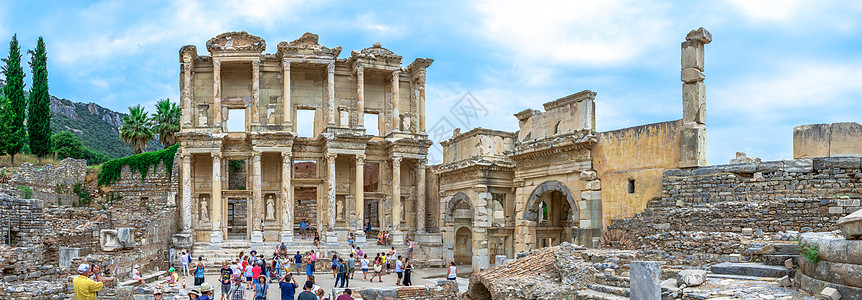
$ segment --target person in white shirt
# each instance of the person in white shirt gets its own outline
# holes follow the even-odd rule
[[[189,276],[189,266],[191,259],[190,252],[188,255],[184,250],[180,258],[182,266],[184,276]]]
[[[448,269],[447,276],[447,280],[455,281],[457,277],[456,267],[454,262],[450,262],[450,265]]]
[[[367,275],[369,268],[369,261],[367,257],[367,255],[366,253],[360,261],[360,267],[364,274],[363,275],[363,281],[366,281],[367,279]]]

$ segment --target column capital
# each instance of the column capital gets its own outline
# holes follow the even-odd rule
[[[325,157],[328,163],[333,163],[336,158],[338,154],[336,153],[327,153],[326,152]]]
[[[213,159],[221,159],[222,157],[222,153],[220,152],[214,152],[210,153],[210,154]]]
[[[252,66],[255,68],[259,68],[260,66],[260,60],[258,59],[256,60],[252,60]]]
[[[282,64],[283,70],[290,71],[291,66],[291,62],[286,60],[282,62]]]
[[[401,161],[402,161],[403,157],[399,156],[394,156],[396,157],[392,157],[392,161],[394,165],[395,164],[400,165]]]
[[[425,168],[427,165],[428,160],[426,159],[420,159],[417,161],[420,168]]]
[[[360,75],[364,74],[364,66],[357,64],[354,68],[354,70],[353,70],[355,74]]]
[[[391,74],[391,76],[393,81],[397,81],[401,71],[399,70],[393,70]]]
[[[334,61],[327,63],[327,72],[330,73],[334,73],[335,69],[335,63]]]
[[[288,161],[292,159],[292,152],[288,151],[282,151],[281,154],[282,158],[286,161]]]
[[[181,155],[181,159],[185,162],[186,162],[190,161],[191,157],[191,154],[187,152],[182,152]]]
[[[220,67],[221,65],[221,61],[217,59],[213,59],[213,61],[212,62],[214,67],[216,66]]]
[[[364,154],[356,154],[354,158],[355,161],[357,165],[365,164],[364,163],[364,159],[365,161],[366,155]]]

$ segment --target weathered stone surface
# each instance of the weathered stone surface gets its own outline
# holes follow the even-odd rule
[[[70,267],[71,260],[80,256],[81,248],[67,248],[61,247],[59,253],[59,267],[66,269]]]
[[[711,273],[719,274],[740,275],[747,276],[768,277],[779,278],[783,276],[789,275],[789,270],[780,266],[770,266],[753,263],[722,263],[711,266]]]
[[[677,280],[678,284],[684,284],[689,287],[694,286],[698,286],[704,283],[706,279],[707,272],[704,270],[683,270],[677,273]]]
[[[811,233],[805,233],[800,236],[800,241],[804,243],[816,245],[819,250],[820,260],[824,261],[837,262],[858,265],[862,265],[862,240],[847,240],[830,232],[813,232]]]
[[[655,261],[633,261],[631,264],[630,279],[630,291],[632,300],[649,300],[660,299],[661,295],[661,290],[660,286],[661,278],[661,262]]]
[[[803,258],[800,262],[800,270],[810,277],[829,282],[853,287],[862,288],[862,265],[842,263],[833,262],[822,260],[815,264],[810,262]]]
[[[862,210],[856,210],[856,211],[848,215],[841,218],[837,221],[838,226],[841,231],[841,235],[846,239],[851,240],[857,240],[862,239]]]
[[[842,297],[840,293],[836,289],[829,287],[825,287],[819,294],[823,296],[830,300],[840,300]]]
[[[835,289],[846,299],[862,299],[862,289],[828,282],[813,278],[810,277],[801,272],[796,272],[796,281],[802,289],[813,293],[817,293],[827,287]]]

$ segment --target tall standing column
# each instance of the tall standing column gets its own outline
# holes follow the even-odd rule
[[[393,232],[391,236],[393,241],[400,241],[403,237],[403,233],[400,226],[403,207],[402,209],[401,193],[400,172],[402,157],[398,156],[392,158],[392,210],[392,223]]]
[[[327,66],[327,104],[327,126],[335,126],[335,80],[334,82],[335,62],[330,62]]]
[[[282,122],[284,127],[284,130],[291,131],[291,118],[292,113],[291,102],[291,82],[290,84],[291,76],[291,66],[290,61],[283,61],[282,68],[283,66],[283,108],[283,118]]]
[[[399,109],[400,105],[399,92],[399,85],[400,71],[397,70],[392,72],[391,78],[392,98],[392,128],[394,132],[400,131],[400,116]]]
[[[190,233],[191,229],[191,200],[192,195],[191,178],[190,174],[191,170],[191,155],[188,153],[182,153],[182,207],[183,233]]]
[[[685,41],[681,45],[681,79],[684,83],[682,87],[683,113],[683,126],[680,139],[680,168],[702,166],[707,165],[706,154],[706,145],[705,100],[706,94],[704,80],[704,45],[711,43],[712,35],[702,27],[688,33]]]
[[[182,122],[183,126],[191,127],[192,123],[192,109],[191,100],[193,91],[192,80],[193,59],[192,55],[188,54],[183,54],[183,77]]]
[[[253,183],[252,198],[253,199],[252,208],[248,211],[253,215],[248,218],[253,221],[251,225],[254,228],[251,239],[252,242],[263,242],[263,233],[261,230],[261,222],[263,214],[263,206],[261,202],[261,152],[253,152],[252,159],[252,175],[251,175]]]
[[[282,151],[282,175],[281,190],[282,208],[281,241],[287,244],[291,244],[293,240],[294,206],[291,181],[292,175],[292,153],[289,151]]]
[[[335,206],[336,198],[336,180],[335,176],[336,168],[336,163],[335,163],[337,155],[336,153],[326,153],[325,158],[326,156],[328,170],[327,173],[327,230],[331,232],[335,230],[336,210],[336,204]]]
[[[425,181],[426,177],[425,174],[426,170],[427,160],[421,159],[417,161],[417,183],[416,224],[416,229],[418,234],[424,234],[425,232],[426,209],[425,204]]]
[[[364,164],[365,154],[357,154],[355,158],[355,184],[354,201],[355,199],[354,209],[356,217],[356,221],[353,225],[355,233],[356,241],[358,243],[365,243],[366,237],[363,229],[364,225]]]
[[[221,158],[221,153],[217,152],[211,153],[212,161],[212,193],[211,197],[212,201],[212,212],[211,217],[213,225],[211,235],[211,242],[215,243],[219,243],[223,241],[224,235],[221,230],[222,214],[222,203]]]
[[[357,94],[357,128],[364,128],[364,67],[360,65],[356,67]]]
[[[252,96],[251,119],[251,125],[258,126],[260,125],[259,109],[260,95],[259,83],[260,71],[260,60],[253,60],[252,63]]]
[[[419,121],[419,132],[425,132],[425,83],[426,79],[425,72],[426,71],[422,70],[417,81],[418,89],[419,116],[418,114]]]
[[[213,126],[221,128],[222,118],[222,110],[221,99],[222,95],[221,82],[221,61],[217,60],[213,60],[213,91],[214,95],[213,102]]]

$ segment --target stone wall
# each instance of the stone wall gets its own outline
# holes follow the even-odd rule
[[[458,299],[458,285],[447,280],[439,280],[436,286],[407,286],[388,288],[360,288],[352,292],[354,296],[358,293],[363,299],[370,300],[392,300],[396,299],[403,300],[423,300],[427,299],[444,300],[454,300]],[[335,289],[339,291],[342,289]]]
[[[23,163],[18,169],[15,175],[11,178],[10,183],[16,185],[24,185],[34,187],[49,188],[54,189],[57,185],[72,186],[75,184],[84,182],[86,175],[86,160],[67,158],[60,162],[59,166],[45,165],[41,169],[36,169],[32,163]]]
[[[143,201],[156,200],[156,203],[162,203],[166,205],[175,205],[178,188],[179,175],[178,171],[180,162],[175,158],[170,179],[164,167],[161,163],[150,168],[143,181],[139,172],[131,170],[127,165],[122,168],[120,179],[106,187],[102,189],[108,191],[121,198],[123,202],[136,201]],[[147,208],[141,205],[139,208]]]
[[[831,157],[862,156],[862,125],[854,122],[845,122],[841,123],[800,125],[794,128],[793,135],[793,148],[794,158]]]
[[[30,199],[21,199],[18,197],[7,194],[0,193],[0,243],[16,247],[36,247],[41,246],[44,222],[43,213],[44,202],[42,200]],[[41,259],[42,255],[36,256]]]

